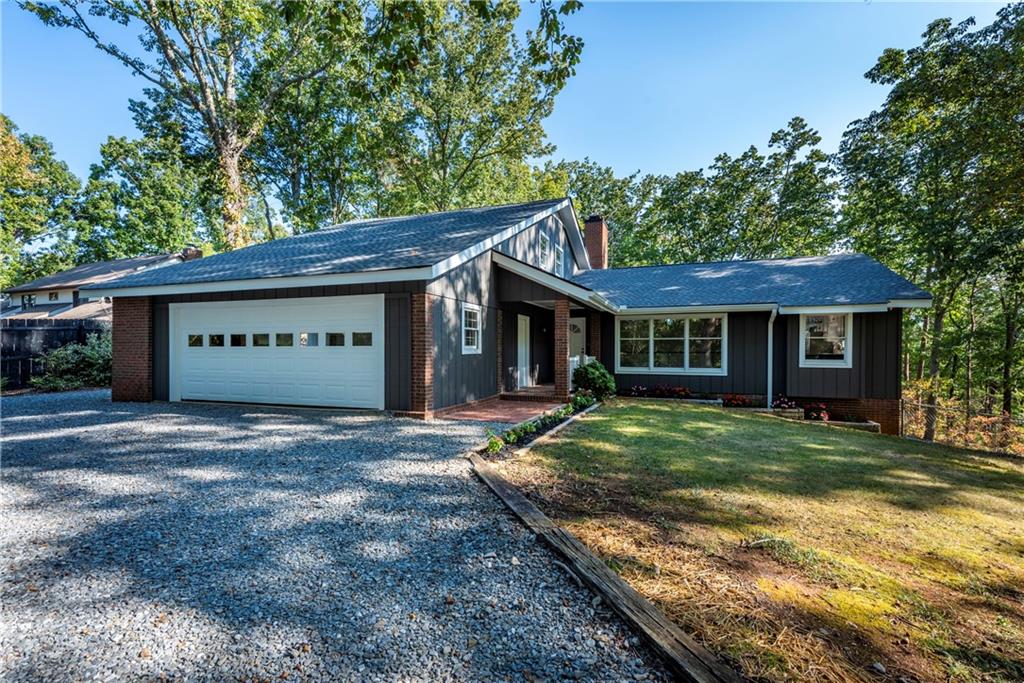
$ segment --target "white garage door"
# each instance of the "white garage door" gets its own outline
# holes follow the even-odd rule
[[[352,296],[229,302],[170,304],[170,400],[202,400],[384,409],[384,364],[383,295]]]

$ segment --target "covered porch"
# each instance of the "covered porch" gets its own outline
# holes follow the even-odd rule
[[[571,376],[575,368],[598,357],[600,352],[601,312],[587,301],[587,290],[582,290],[569,281],[520,262],[495,256],[498,304],[497,323],[498,384],[501,399],[509,401],[544,402],[565,402],[572,388]]]

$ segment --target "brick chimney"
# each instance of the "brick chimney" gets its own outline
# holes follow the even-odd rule
[[[595,214],[587,218],[585,222],[584,237],[585,245],[591,267],[595,269],[606,269],[608,265],[608,226],[603,217]]]
[[[184,261],[194,260],[202,257],[202,251],[194,245],[188,245],[179,252],[179,257]]]

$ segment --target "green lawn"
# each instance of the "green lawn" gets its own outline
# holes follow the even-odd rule
[[[615,399],[549,443],[503,465],[504,474],[522,487],[553,517],[579,536],[637,588],[713,649],[731,656],[749,675],[774,680],[1024,680],[1024,460],[979,456],[944,447],[717,408],[678,403]]]

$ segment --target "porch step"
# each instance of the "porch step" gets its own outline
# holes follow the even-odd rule
[[[548,403],[557,401],[556,397],[554,393],[535,393],[505,392],[500,395],[501,400],[517,401],[538,402]]]

